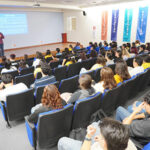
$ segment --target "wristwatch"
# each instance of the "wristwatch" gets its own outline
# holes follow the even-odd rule
[[[91,141],[93,139],[85,137],[86,142],[87,141]]]

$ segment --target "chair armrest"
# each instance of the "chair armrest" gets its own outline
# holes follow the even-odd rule
[[[31,146],[35,148],[36,146],[36,132],[35,125],[32,123],[28,121],[28,116],[25,116],[25,123],[27,131],[28,138],[31,145]]]
[[[7,121],[8,121],[7,113],[6,110],[6,106],[4,101],[0,101],[0,105],[4,119]]]

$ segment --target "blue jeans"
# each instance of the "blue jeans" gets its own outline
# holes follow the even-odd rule
[[[133,111],[133,105],[129,105],[131,106],[128,106],[128,110],[131,114]],[[139,101],[137,102],[136,103],[136,108],[138,106],[143,102]],[[145,113],[145,110],[143,108],[140,113]]]
[[[120,106],[119,106],[116,111],[116,120],[120,121],[121,123],[126,117],[130,116],[131,113],[126,109]]]
[[[0,56],[4,56],[4,48],[3,44],[0,44]]]

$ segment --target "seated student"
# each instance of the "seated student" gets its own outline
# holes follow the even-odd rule
[[[68,59],[63,59],[62,66],[70,66],[68,65],[72,64],[76,63],[75,57],[73,56],[71,57],[66,58]]]
[[[101,69],[100,73],[101,79],[101,81],[93,86],[93,88],[94,88],[96,92],[100,92],[103,93],[105,89],[112,89],[117,86],[116,82],[114,78],[114,74],[111,68],[107,67],[105,67]]]
[[[106,53],[105,49],[102,47],[100,49],[100,55],[101,55],[105,57]]]
[[[99,51],[100,47],[98,45],[96,41],[94,44],[94,45],[96,52],[99,53]]]
[[[150,49],[150,43],[146,43],[146,49],[149,53]]]
[[[138,56],[133,59],[133,63],[134,69],[130,70],[129,73],[131,76],[131,77],[138,74],[139,73],[140,73],[144,72],[144,68],[141,66],[143,61],[141,57],[139,56]]]
[[[18,71],[19,72],[24,69],[28,68],[28,66],[24,60],[22,60],[19,62],[19,66]]]
[[[146,50],[145,52],[145,48],[146,48],[144,44],[142,45],[140,45],[139,49],[138,54],[147,54]]]
[[[20,83],[13,85],[13,79],[12,75],[8,74],[2,74],[1,78],[2,82],[0,85],[0,100],[5,101],[6,101],[6,97],[9,95],[14,94],[18,94],[16,93],[22,92],[28,89],[26,85],[24,83]]]
[[[114,64],[113,56],[111,52],[107,52],[105,56],[106,61],[107,59],[106,65]]]
[[[15,62],[16,60],[15,61],[16,55],[15,54],[11,54],[9,59],[12,65],[17,65],[17,62]]]
[[[80,53],[80,55],[78,61],[79,62],[83,62],[81,61],[87,60],[87,57],[85,52],[84,52]]]
[[[119,50],[115,51],[114,63],[115,61],[115,64],[118,60],[123,59],[122,52],[121,50]]]
[[[93,65],[90,70],[86,70],[85,68],[81,68],[80,74],[86,73],[86,72],[98,69],[104,67],[106,64],[106,59],[102,56],[101,56],[97,57],[97,59],[96,64]]]
[[[4,68],[2,69],[1,74],[4,73],[11,72],[12,71],[16,71],[18,69],[14,66],[11,66],[11,64],[10,60],[7,59],[4,64]]]
[[[85,137],[84,142],[76,140],[71,139],[66,137],[61,138],[58,143],[58,150],[136,150],[136,148],[129,138],[129,135],[128,128],[119,122],[109,118],[106,118],[102,120],[102,121],[94,123],[87,127],[87,133]]]
[[[56,52],[56,56],[61,56],[63,54],[60,52],[60,48],[56,48],[57,54]]]
[[[102,56],[101,56],[97,57],[97,59],[96,64],[93,65],[90,70],[87,70],[84,68],[81,69],[80,74],[85,73],[89,71],[95,70],[105,66],[106,64],[106,59]]]
[[[51,73],[51,70],[50,66],[46,63],[41,61],[41,64],[40,62],[42,73],[41,71],[42,75],[42,78],[35,80],[34,84],[32,85],[31,86],[31,87],[35,87],[35,88],[39,86],[45,85],[55,82],[56,80],[55,75],[54,77]]]
[[[131,49],[131,53],[133,53],[137,55],[138,53],[138,51],[136,47],[135,42],[133,42],[132,45]]]
[[[79,84],[80,90],[75,91],[77,92],[71,93],[65,93],[61,94],[61,97],[68,103],[75,103],[77,100],[86,98],[94,94],[95,94],[95,90],[94,89],[91,85],[92,84],[92,80],[91,76],[87,74],[83,74],[79,79]]]
[[[89,42],[89,46],[85,48],[88,50],[87,54],[90,54],[91,52],[91,48],[93,44],[92,42]]]
[[[126,44],[123,44],[122,47],[122,56],[124,60],[130,58],[131,56],[127,49],[127,48]]]
[[[52,61],[53,59],[53,57],[50,50],[47,50],[46,52],[45,59],[51,58]]]
[[[32,108],[32,112],[28,119],[29,121],[29,122],[33,123],[37,123],[39,114],[43,112],[46,112],[57,109],[62,109],[65,104],[66,106],[66,103],[61,99],[60,94],[56,86],[52,84],[48,84],[50,85],[47,85],[44,89],[41,101],[41,104],[39,104]]]
[[[76,50],[80,49],[80,44],[81,43],[77,42],[74,48]]]
[[[124,108],[122,107],[118,107],[116,113],[116,120],[120,121],[127,125],[129,129],[129,133],[130,137],[134,138],[135,139],[141,144],[144,146],[145,145],[150,141],[150,109],[150,93],[148,93],[144,98],[144,102],[142,102],[139,106],[134,108],[133,112],[131,113]],[[146,112],[144,113],[140,113],[142,109],[145,109]]]
[[[150,56],[145,56],[143,60],[142,68],[143,67],[145,69],[150,68]]]
[[[71,52],[73,50],[73,46],[71,45],[69,45],[69,51]]]
[[[106,51],[109,50],[108,44],[107,41],[104,41],[103,46]]]
[[[33,62],[33,63],[32,67],[33,65],[36,69],[36,65],[37,66],[41,63],[39,62],[43,60],[43,56],[42,53],[37,51],[36,53],[36,57]]]
[[[106,64],[106,59],[102,56],[101,56],[97,57],[97,59],[96,64],[92,66],[90,70],[95,70],[99,68],[104,67]]]
[[[118,61],[116,64],[115,71],[116,75],[114,75],[114,77],[116,81],[117,84],[124,81],[125,80],[127,80],[131,78],[131,77],[128,71],[127,65],[125,61]]]
[[[138,40],[136,40],[135,43],[137,49],[139,52],[140,45],[140,41]]]
[[[97,57],[97,53],[95,49],[95,46],[93,46],[91,47],[90,58],[94,58]]]

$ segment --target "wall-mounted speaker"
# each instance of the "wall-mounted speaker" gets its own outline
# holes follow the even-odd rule
[[[87,15],[85,11],[83,11],[83,16],[86,16]]]

